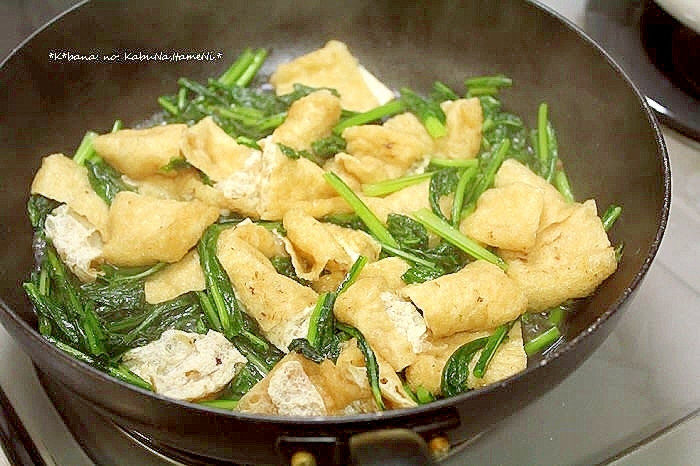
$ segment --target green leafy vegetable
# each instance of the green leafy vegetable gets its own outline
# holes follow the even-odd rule
[[[379,366],[374,352],[366,340],[363,334],[357,329],[351,326],[345,324],[337,323],[337,328],[343,332],[356,339],[358,347],[364,355],[366,364],[368,381],[374,398],[377,405],[380,410],[386,409],[382,398],[379,380]]]
[[[314,141],[311,144],[312,151],[320,160],[327,160],[336,154],[345,150],[346,148],[346,141],[340,136],[333,134],[331,136]]]
[[[272,264],[275,268],[277,272],[288,277],[301,284],[305,286],[310,286],[311,282],[307,280],[300,278],[297,274],[292,263],[291,257],[287,256],[277,256],[270,259]]]
[[[125,183],[122,178],[122,174],[102,160],[100,159],[95,161],[91,160],[86,161],[85,165],[88,170],[88,177],[92,188],[109,206],[118,192],[123,191],[136,191],[133,187]]]
[[[326,180],[350,206],[358,216],[365,224],[372,235],[379,241],[392,247],[398,247],[398,244],[381,222],[374,214],[344,181],[333,172],[328,172],[323,175]]]
[[[434,214],[446,221],[448,220],[443,213],[440,206],[440,201],[443,197],[453,193],[456,191],[460,176],[458,170],[454,168],[445,168],[434,173],[430,180],[429,195],[429,200],[431,208]]]
[[[85,132],[85,134],[79,146],[74,155],[73,159],[76,163],[80,165],[85,165],[86,161],[91,161],[98,157],[93,147],[92,143],[94,139],[98,134],[92,131]]]
[[[455,396],[469,390],[468,383],[469,365],[475,354],[487,344],[489,337],[482,337],[467,343],[459,347],[448,359],[443,369],[441,379],[441,391],[443,396],[448,397]]]
[[[428,229],[448,242],[466,253],[475,259],[482,259],[497,265],[505,270],[507,267],[505,262],[495,254],[472,240],[448,223],[438,217],[430,211],[424,208],[413,213],[413,217]]]
[[[397,114],[402,112],[405,110],[405,106],[402,100],[396,99],[368,111],[351,115],[347,118],[343,118],[333,129],[333,134],[340,136],[345,129],[349,127],[373,123]]]
[[[484,375],[496,351],[506,338],[515,321],[511,321],[498,327],[489,337],[487,342],[473,370],[473,375],[478,378],[482,378]]]
[[[440,106],[439,102],[429,98],[423,98],[413,91],[407,88],[400,89],[401,100],[407,110],[415,114],[425,127],[428,133],[431,137],[436,138],[444,137],[447,133],[447,129],[445,125],[446,117]]]
[[[480,96],[489,95],[489,96],[497,94],[499,92],[500,88],[512,86],[512,80],[504,75],[495,75],[493,76],[473,77],[465,80],[465,85],[467,89],[467,97]]]
[[[531,356],[551,347],[561,336],[561,332],[557,326],[553,326],[536,337],[530,340],[524,344],[524,349],[527,355]]]
[[[219,235],[223,229],[228,228],[228,225],[214,224],[207,228],[197,246],[197,250],[200,258],[200,264],[204,273],[207,293],[213,305],[225,336],[230,339],[235,335],[239,334],[243,329],[243,316],[229,278],[218,259],[216,253],[216,247]]]
[[[48,215],[57,207],[61,204],[58,202],[40,195],[30,195],[28,202],[27,209],[29,218],[32,226],[35,231],[43,231],[45,220]]]
[[[335,291],[322,293],[319,297],[312,313],[306,338],[293,340],[289,347],[289,351],[298,351],[306,357],[316,362],[320,362],[326,359],[336,360],[340,352],[340,344],[342,339],[337,333],[337,324],[333,312],[333,307],[338,296],[354,283],[368,261],[365,256],[359,256]]]
[[[609,231],[613,226],[622,213],[622,207],[614,204],[608,207],[601,217],[601,220],[605,231]]]
[[[364,184],[362,188],[363,193],[368,196],[383,196],[422,182],[431,178],[432,173],[429,172],[415,175],[409,175],[393,179],[389,179],[374,183]]]

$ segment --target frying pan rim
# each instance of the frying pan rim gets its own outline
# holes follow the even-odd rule
[[[451,407],[465,400],[493,391],[506,389],[517,380],[548,365],[572,350],[607,322],[630,297],[643,281],[659,249],[667,225],[671,201],[671,178],[669,157],[658,120],[646,99],[628,75],[602,47],[595,42],[577,25],[538,0],[521,0],[544,13],[554,17],[596,51],[633,92],[653,132],[657,148],[656,154],[661,164],[664,191],[662,205],[655,234],[641,266],[623,292],[606,310],[581,332],[549,353],[538,363],[503,380],[485,387],[416,407],[372,413],[335,416],[302,417],[280,416],[235,412],[170,398],[135,386],[112,377],[68,355],[42,337],[0,297],[0,323],[9,316],[29,338],[42,345],[44,349],[69,366],[73,366],[90,378],[117,385],[123,389],[134,391],[143,397],[152,398],[164,403],[171,404],[188,411],[232,418],[243,421],[279,424],[307,424],[315,426],[331,426],[342,424],[346,427],[365,423],[413,416]],[[75,10],[90,2],[90,0],[82,0],[45,23],[14,48],[0,63],[0,71],[8,61],[31,41],[37,35]],[[89,400],[107,410],[100,402]]]

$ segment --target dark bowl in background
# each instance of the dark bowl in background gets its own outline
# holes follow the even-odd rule
[[[3,64],[0,74],[0,195],[4,201],[0,209],[0,321],[30,356],[43,376],[63,385],[125,428],[138,430],[160,444],[206,458],[252,463],[283,462],[295,449],[307,449],[332,462],[347,462],[347,440],[355,433],[396,427],[412,429],[426,438],[445,432],[453,445],[460,444],[536,399],[574,371],[607,337],[645,275],[660,245],[670,206],[669,161],[658,125],[641,94],[609,57],[569,23],[535,3],[521,0],[488,0],[417,2],[384,0],[289,2],[198,1],[90,2],[70,11],[37,33]],[[262,71],[268,74],[276,64],[319,47],[332,37],[346,42],[362,64],[393,88],[405,85],[426,92],[437,78],[458,90],[467,76],[503,73],[514,79],[514,87],[501,93],[505,106],[534,127],[538,103],[547,101],[558,136],[560,152],[577,199],[596,198],[600,209],[615,202],[625,209],[610,235],[613,243],[625,242],[625,252],[619,268],[581,307],[568,326],[564,343],[520,374],[492,386],[418,408],[351,417],[306,419],[235,414],[175,401],[123,384],[61,353],[37,334],[35,314],[21,287],[35,265],[31,245],[32,234],[25,208],[31,181],[42,157],[55,152],[73,153],[86,129],[106,133],[117,118],[129,126],[159,111],[157,96],[172,92],[180,75],[202,80],[222,73],[244,47],[268,47],[272,52]],[[132,52],[221,51],[221,59],[198,61],[81,61],[52,59],[50,54],[64,51],[84,55]]]

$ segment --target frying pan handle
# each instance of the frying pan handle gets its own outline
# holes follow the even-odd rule
[[[374,465],[391,466],[432,466],[437,464],[430,449],[424,439],[413,430],[396,428],[370,431],[354,435],[349,440],[349,446],[352,464],[359,466],[370,466]]]
[[[449,448],[446,437],[437,437],[430,441],[431,448],[437,438],[445,442],[437,442],[434,454],[422,436],[408,428],[388,428],[373,430],[355,434],[350,437],[344,443],[334,436],[322,437],[282,437],[278,439],[277,446],[284,463],[293,466],[322,466],[344,464],[351,464],[355,466],[436,466],[435,454],[445,453],[444,447]]]

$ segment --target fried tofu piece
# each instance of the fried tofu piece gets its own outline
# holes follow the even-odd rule
[[[191,401],[208,399],[214,397],[223,390],[247,361],[223,334],[211,330],[205,335],[170,329],[165,331],[159,339],[144,346],[127,351],[122,358],[123,363],[131,370],[145,380],[151,383],[156,393],[172,398]]]
[[[145,299],[148,304],[156,304],[174,299],[183,294],[193,291],[202,291],[206,289],[205,278],[200,263],[200,259],[196,249],[192,249],[179,261],[169,265],[147,278],[144,285]]]
[[[50,199],[67,204],[74,212],[83,217],[90,223],[95,226],[103,236],[106,231],[109,212],[109,207],[91,187],[86,168],[79,165],[71,159],[62,154],[52,154],[42,159],[42,163],[33,180],[31,187],[31,194],[38,194]]]
[[[336,89],[341,97],[342,107],[348,110],[362,112],[376,107],[379,103],[365,80],[357,59],[351,53],[346,44],[336,40],[330,40],[321,48],[299,57],[287,63],[280,64],[270,77],[270,81],[279,96],[293,91],[294,84],[302,84],[313,87],[324,87]]]
[[[57,207],[46,217],[45,224],[46,237],[50,240],[59,255],[68,268],[83,282],[93,282],[97,277],[99,272],[97,266],[103,262],[103,243],[100,235],[96,228],[83,217],[74,212],[67,204],[62,204]]]
[[[263,331],[273,344],[285,351],[292,338],[299,336],[305,337],[308,330],[308,324],[304,325],[318,298],[317,292],[277,272],[272,264],[264,254],[245,241],[236,236],[235,229],[228,229],[220,234],[217,247],[217,256],[230,278],[237,295],[247,313],[257,321]]]
[[[184,124],[169,124],[143,129],[126,129],[97,136],[93,141],[93,146],[96,152],[110,165],[120,172],[134,179],[139,179],[157,173],[173,159],[181,158],[180,149],[180,138],[188,126]]]
[[[368,279],[381,278],[386,281],[388,289],[394,291],[406,285],[401,276],[409,269],[409,264],[401,258],[391,256],[379,260],[375,262],[368,263],[361,271],[359,277]]]
[[[507,337],[498,348],[482,378],[475,377],[472,372],[478,361],[482,351],[478,352],[469,364],[470,374],[467,382],[469,387],[478,388],[501,381],[526,369],[527,365],[527,355],[525,352],[521,326],[520,322],[516,322],[508,333]]]
[[[572,205],[568,203],[557,189],[543,178],[535,173],[522,163],[514,159],[506,159],[502,164],[495,176],[494,183],[494,187],[499,188],[511,183],[518,182],[527,184],[540,189],[543,197],[543,207],[540,219],[539,230],[545,228],[549,225],[563,220],[571,214]]]
[[[318,280],[324,269],[331,272],[338,271],[346,273],[361,254],[372,261],[377,259],[381,250],[380,244],[365,232],[342,227],[337,225],[320,222],[313,217],[299,210],[290,210],[284,215],[283,224],[287,234],[284,239],[287,251],[291,257],[296,272],[299,277],[311,281]]]
[[[441,395],[441,376],[445,365],[450,356],[461,346],[475,339],[490,335],[488,331],[478,332],[460,332],[447,337],[432,339],[429,350],[419,354],[415,363],[408,367],[405,372],[407,381],[413,390],[422,387],[435,395]],[[520,323],[516,322],[511,329],[506,340],[499,346],[482,378],[478,378],[473,375],[473,370],[482,351],[477,352],[469,364],[469,375],[467,381],[468,386],[472,388],[479,388],[499,381],[509,377],[525,369],[527,365],[527,356],[524,350],[522,334]]]
[[[481,129],[483,122],[482,108],[477,97],[462,99],[442,102],[441,107],[446,117],[447,134],[435,140],[435,156],[440,158],[455,159],[471,159],[477,157],[481,144]]]
[[[389,214],[394,213],[399,214],[408,215],[422,208],[431,208],[429,198],[429,193],[430,181],[428,180],[418,184],[412,185],[383,197],[362,197],[362,199],[374,214],[385,224]]]
[[[469,237],[487,245],[509,250],[526,252],[534,246],[544,204],[544,196],[541,188],[521,182],[515,182],[499,187],[495,187],[487,190],[478,198],[475,211],[461,221],[460,231]]]
[[[418,284],[408,285],[399,291],[400,295],[409,299],[422,311],[426,324],[436,338],[444,337],[459,332],[490,329],[516,318],[527,310],[527,298],[516,282],[507,276],[501,268],[484,260],[478,260],[468,264],[460,271]]]
[[[377,355],[383,358],[394,370],[399,371],[413,363],[416,357],[412,342],[409,338],[409,334],[414,332],[414,327],[421,325],[424,334],[426,326],[417,310],[413,308],[413,316],[399,310],[392,313],[389,308],[392,304],[388,298],[382,299],[382,294],[390,291],[389,282],[380,276],[368,277],[361,274],[353,285],[337,298],[334,310],[335,315],[338,320],[353,326],[360,330]]]
[[[226,179],[234,173],[242,170],[252,163],[248,161],[253,156],[254,149],[240,144],[215,123],[211,116],[207,116],[184,131],[180,140],[180,149],[186,160],[192,165],[204,173],[213,181],[220,182]],[[261,169],[258,153],[257,171]]]
[[[341,115],[341,108],[340,99],[327,90],[318,90],[294,102],[290,107],[284,122],[274,130],[272,137],[273,142],[287,146],[297,150],[310,150],[312,142],[328,137],[332,134],[332,129],[339,120]]]
[[[236,237],[241,239],[249,244],[261,252],[268,258],[279,257],[288,255],[285,249],[285,244],[281,236],[275,232],[269,230],[263,226],[252,222],[250,219],[246,219],[235,226],[231,234]]]
[[[332,410],[332,414],[356,414],[374,412],[378,410],[371,391],[367,375],[365,359],[354,338],[342,343],[340,354],[335,363],[328,359],[320,362],[320,374],[323,379],[323,385],[332,399]]]
[[[259,382],[239,400],[237,407],[240,411],[254,413],[293,416],[321,416],[329,414],[321,389],[322,383],[319,366],[311,361],[296,353],[289,353]],[[326,399],[330,398],[327,394]]]
[[[272,369],[268,375],[241,398],[237,408],[242,411],[254,413],[299,416],[344,415],[366,413],[379,411],[369,385],[364,356],[357,346],[356,341],[352,339],[342,344],[340,354],[335,363],[328,359],[317,364],[296,353],[291,353],[286,356]],[[395,409],[416,406],[415,402],[407,395],[397,374],[381,357],[377,357],[379,369],[379,383],[382,396],[388,408]]]
[[[614,250],[598,216],[595,201],[589,200],[581,204],[575,203],[570,206],[573,211],[567,218],[560,222],[551,224],[538,233],[535,245],[525,254],[506,251],[502,251],[501,255],[508,265],[507,275],[527,294],[528,311],[539,312],[560,304],[566,300],[588,296],[601,283],[616,270],[617,264]]]
[[[354,126],[347,128],[343,131],[342,136],[346,141],[346,153],[361,160],[365,158],[373,158],[401,170],[402,174],[423,160],[433,151],[433,142],[422,124],[412,113],[407,112],[390,118],[382,125],[373,124]],[[359,177],[360,173],[356,174],[350,171],[347,162],[344,167],[363,182],[370,182]]]
[[[258,208],[260,218],[266,220],[281,220],[287,211],[297,207],[312,215],[316,216],[316,211],[324,211],[329,210],[324,206],[324,201],[329,201],[335,204],[339,204],[337,193],[325,180],[323,169],[306,158],[291,159],[283,154],[278,145],[267,139],[264,144],[263,157],[263,170],[262,179],[259,190],[260,200]]]
[[[135,266],[150,265],[160,262],[176,263],[197,243],[205,229],[219,218],[219,209],[195,200],[189,202],[154,198],[123,190],[116,195],[110,208],[107,229],[108,234],[104,246],[104,256],[107,262],[120,266]]]
[[[350,179],[348,183],[351,187],[360,188],[361,184],[373,183],[388,179],[398,178],[405,173],[405,169],[399,166],[389,164],[373,156],[367,155],[351,155],[346,152],[340,152],[333,157],[333,165],[329,165],[328,169],[334,171],[345,180]]]

